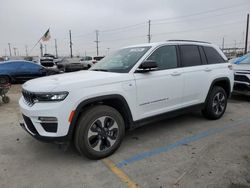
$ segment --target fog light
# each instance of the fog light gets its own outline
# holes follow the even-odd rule
[[[41,123],[57,123],[57,118],[55,117],[40,117],[37,119],[41,121]]]

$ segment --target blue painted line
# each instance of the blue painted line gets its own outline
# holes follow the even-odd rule
[[[144,159],[147,158],[157,155],[161,153],[164,153],[174,149],[185,144],[187,144],[201,139],[221,132],[225,130],[226,129],[231,128],[242,123],[242,120],[235,123],[228,125],[226,125],[220,128],[212,128],[197,134],[180,140],[172,144],[171,144],[157,148],[150,151],[143,152],[133,156],[116,164],[117,168],[121,168],[127,165]]]

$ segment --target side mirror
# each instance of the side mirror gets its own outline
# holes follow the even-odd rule
[[[147,60],[143,62],[142,63],[139,67],[139,71],[138,69],[137,72],[147,72],[152,70],[153,69],[154,70],[158,67],[156,62],[153,60]]]

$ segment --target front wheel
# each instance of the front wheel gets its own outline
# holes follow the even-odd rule
[[[218,119],[222,117],[226,109],[227,105],[227,95],[225,91],[222,87],[218,86],[215,86],[211,91],[208,96],[205,106],[205,107],[202,111],[203,114],[206,118],[216,120],[214,119]]]
[[[125,130],[124,120],[120,114],[117,110],[109,106],[99,105],[100,106],[95,106],[89,109],[82,114],[77,125],[74,139],[77,150],[82,154],[91,159],[98,159],[106,157],[114,153],[119,147],[121,143],[124,136]]]

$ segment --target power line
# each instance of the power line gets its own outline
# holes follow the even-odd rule
[[[223,10],[237,7],[245,5],[250,4],[250,2],[246,3],[238,4],[235,4],[231,6],[225,7],[214,9],[209,10],[195,13],[181,16],[175,17],[171,17],[163,19],[156,19],[151,21],[155,21],[153,22],[168,20],[183,18],[194,16],[205,14],[206,14],[219,11],[219,10]]]
[[[222,27],[228,25],[236,24],[240,24],[244,23],[242,22],[236,21],[238,22],[234,22],[223,24],[219,24],[211,26],[198,28],[188,30],[176,31],[169,32],[159,33],[155,34],[155,36],[170,34],[180,33],[185,32],[196,31],[208,29],[218,27]]]
[[[115,31],[122,30],[135,27],[143,25],[145,26],[146,24],[146,22],[141,22],[136,24],[130,25],[129,25],[122,27],[111,29],[101,30],[101,32],[104,32],[102,33],[107,32],[111,32]]]
[[[206,27],[202,27],[193,29],[177,31],[166,32],[162,33],[157,33],[153,35],[155,36],[165,35],[172,34],[181,33],[185,32],[189,32],[203,30],[214,28],[220,27],[229,26],[233,24],[243,24],[244,22],[235,21],[235,22],[228,23],[224,24],[219,24]],[[141,38],[145,37],[145,35],[137,35],[139,36],[128,37],[112,39],[113,40],[105,40],[101,42],[106,42],[119,41],[126,40],[130,39]]]
[[[194,21],[208,19],[214,17],[218,17],[230,14],[237,12],[238,14],[242,14],[242,12],[240,12],[237,10],[238,11],[233,11],[221,14],[211,15],[210,15],[206,17],[198,18],[200,17],[191,19],[187,18],[187,21],[184,17],[182,20],[170,21],[166,21],[159,23],[153,23],[150,25],[160,25],[168,23],[168,24],[171,23],[177,23],[190,21]]]

